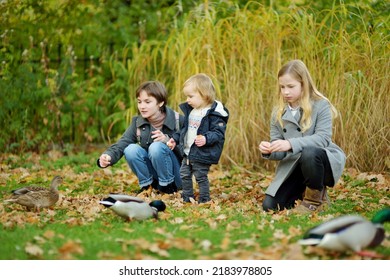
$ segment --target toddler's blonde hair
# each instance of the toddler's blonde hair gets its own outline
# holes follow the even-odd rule
[[[203,73],[199,73],[192,76],[184,82],[183,89],[190,85],[194,87],[194,90],[198,92],[202,98],[208,104],[212,104],[215,100],[216,92],[215,87],[210,77],[207,75]]]

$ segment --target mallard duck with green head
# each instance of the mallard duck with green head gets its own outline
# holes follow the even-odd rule
[[[385,208],[375,214],[371,221],[359,215],[345,215],[330,220],[310,229],[305,233],[303,239],[299,240],[299,244],[316,246],[330,250],[341,251],[346,251],[351,250],[362,256],[373,256],[373,254],[362,250],[366,248],[372,248],[380,245],[385,237],[385,230],[383,224],[390,221],[390,208]]]
[[[55,176],[51,182],[51,184],[49,188],[42,186],[32,185],[19,188],[12,191],[13,196],[4,202],[11,203],[16,203],[26,207],[30,210],[33,209],[40,211],[39,209],[53,206],[59,199],[59,195],[58,186],[63,182],[63,178],[60,176]]]
[[[140,220],[144,220],[152,217],[158,219],[158,212],[164,211],[167,208],[164,202],[160,200],[155,200],[149,203],[146,202],[140,198],[123,194],[110,194],[108,197],[99,202],[99,203],[112,210],[118,215],[130,221],[131,219]]]

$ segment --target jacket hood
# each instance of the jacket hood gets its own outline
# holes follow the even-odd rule
[[[222,104],[222,102],[215,100],[212,104],[210,110],[208,111],[212,114],[218,114],[222,117],[228,119],[229,117],[229,112],[227,108]],[[193,108],[186,102],[183,103],[179,105],[179,106],[182,111],[186,114],[188,114]]]
[[[224,106],[220,101],[215,101],[216,105],[217,104],[215,108],[215,112],[219,113],[223,117],[228,117],[229,113],[228,113],[226,108]]]

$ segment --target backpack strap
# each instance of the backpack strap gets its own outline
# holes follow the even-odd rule
[[[137,143],[140,143],[140,137],[141,133],[140,129],[138,125],[139,119],[139,117],[137,117],[136,124],[136,129]]]
[[[175,111],[176,126],[176,131],[180,131],[179,115],[179,113]]]

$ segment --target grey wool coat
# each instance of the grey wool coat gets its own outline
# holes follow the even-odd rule
[[[325,150],[330,163],[335,185],[341,176],[346,162],[346,156],[342,149],[332,142],[332,119],[330,105],[326,99],[321,99],[312,102],[312,126],[302,134],[300,123],[292,114],[287,105],[282,117],[284,127],[281,127],[274,114],[271,119],[271,127],[270,132],[271,142],[277,140],[288,140],[293,148],[287,152],[275,152],[268,155],[263,153],[262,157],[271,160],[277,160],[279,163],[276,169],[275,177],[266,191],[266,194],[274,196],[282,184],[289,176],[295,168],[297,164],[303,149],[309,146],[319,147]],[[302,112],[298,112],[299,114],[298,119]]]

